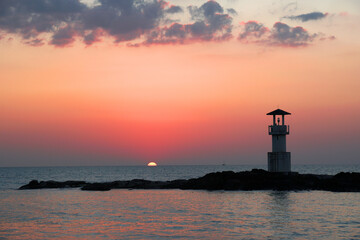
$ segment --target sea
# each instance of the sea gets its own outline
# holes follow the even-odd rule
[[[316,191],[216,191],[194,190],[147,190],[115,189],[104,192],[81,191],[80,189],[58,189],[18,190],[16,189],[34,179],[41,180],[84,180],[90,182],[139,179],[160,180],[186,179],[203,176],[207,173],[222,171],[242,171],[254,169],[267,169],[262,165],[202,165],[200,166],[159,166],[155,167],[139,166],[39,167],[14,167],[0,168],[0,239],[360,239],[360,193]],[[360,172],[360,165],[293,165],[292,170],[301,173],[326,174],[335,174],[339,172]]]

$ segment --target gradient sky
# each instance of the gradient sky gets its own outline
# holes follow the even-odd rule
[[[69,0],[37,1],[0,0],[0,166],[130,165],[144,165],[152,160],[161,165],[184,164],[267,164],[267,152],[271,150],[271,139],[266,130],[272,119],[266,113],[278,108],[291,112],[286,119],[291,131],[287,144],[294,164],[359,164],[360,147],[360,0],[325,0],[309,1],[277,0],[267,1],[254,0],[194,1],[183,0],[163,1],[117,1],[107,0],[91,1]]]

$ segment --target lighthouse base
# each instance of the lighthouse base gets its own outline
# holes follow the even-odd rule
[[[268,171],[271,172],[291,172],[291,167],[290,152],[268,152]]]

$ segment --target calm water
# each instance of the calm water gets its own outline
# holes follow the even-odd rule
[[[67,180],[71,179],[93,181],[125,180],[139,178],[165,180],[181,178],[197,177],[209,172],[227,170],[241,171],[255,168],[264,168],[264,166],[164,166],[155,168],[141,167],[67,167],[45,168],[0,168],[0,239],[168,239],[339,239],[360,239],[360,193],[337,193],[318,191],[288,192],[264,191],[255,191],[251,192],[239,191],[228,192],[220,191],[144,190],[112,190],[108,192],[88,192],[77,189],[62,189],[17,191],[16,188],[32,179],[47,180]],[[328,174],[332,174],[341,171],[360,171],[360,166],[307,166],[294,166],[293,171]]]

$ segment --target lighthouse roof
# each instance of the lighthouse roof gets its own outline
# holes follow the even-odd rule
[[[267,115],[291,115],[291,113],[285,111],[280,109],[277,109],[273,111],[266,114]]]

